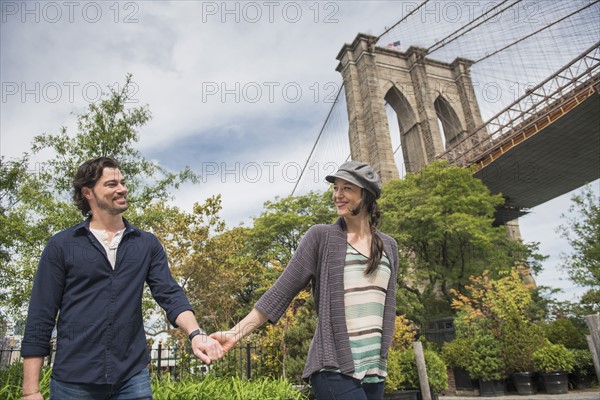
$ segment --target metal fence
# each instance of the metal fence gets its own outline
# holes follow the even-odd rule
[[[208,365],[195,357],[189,344],[183,345],[166,345],[159,342],[157,348],[148,348],[151,358],[149,369],[154,376],[167,373],[178,379],[187,375],[205,375],[209,373],[216,376],[235,376],[246,379],[251,379],[265,376],[281,378],[282,364],[280,353],[277,348],[270,346],[260,346],[252,344],[239,345],[226,354],[223,358]],[[0,370],[22,361],[20,346],[17,344],[8,346],[0,346]],[[53,348],[50,355],[45,358],[44,365],[52,365],[55,353]]]
[[[168,372],[175,377],[180,377],[187,374],[204,374],[210,373],[216,376],[236,376],[241,378],[250,379],[264,376],[275,377],[281,377],[280,354],[277,348],[270,346],[260,346],[253,344],[247,344],[235,347],[222,358],[208,365],[195,357],[189,345],[181,346],[164,346],[159,343],[158,348],[151,351],[151,359],[150,370],[156,373]]]

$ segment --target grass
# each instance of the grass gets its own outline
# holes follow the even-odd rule
[[[153,396],[155,400],[177,400],[181,399],[200,400],[304,400],[309,399],[296,389],[288,380],[280,379],[262,378],[250,381],[234,377],[226,378],[220,378],[208,376],[203,379],[198,379],[190,377],[177,381],[168,376],[163,378],[153,378],[152,383]]]
[[[169,374],[162,376],[154,376],[151,381],[154,400],[307,400],[308,398],[294,387],[289,381],[283,379],[261,378],[250,381],[234,377],[216,377],[209,375],[205,377],[190,375],[176,381]],[[0,371],[0,400],[20,400],[22,395],[22,383],[23,379],[22,364],[18,363]],[[49,385],[51,372],[51,368],[45,367],[42,373],[40,388],[44,398],[49,398]]]

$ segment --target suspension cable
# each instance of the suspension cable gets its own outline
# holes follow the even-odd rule
[[[328,114],[324,122],[316,140],[310,152],[305,164],[302,169],[300,175],[297,180],[292,191],[291,196],[293,196],[304,173],[320,139],[330,118],[332,114],[334,109],[338,103],[338,99],[344,87],[343,83],[342,83],[331,108],[330,109]]]
[[[420,5],[393,25],[393,26],[387,29],[380,35],[376,38],[375,43],[377,43],[381,37],[382,37],[408,18],[413,14],[416,12],[427,3],[431,0],[424,0]]]
[[[595,1],[569,14],[564,17],[557,20],[520,39],[498,50],[494,51],[494,52],[483,57],[473,63],[477,63],[493,56],[521,42],[554,25],[590,7],[595,4],[597,4],[600,0]]]
[[[485,19],[479,23],[473,26],[459,35],[444,43],[445,40],[451,37],[479,19],[482,18],[492,11],[499,7],[505,3],[510,0],[504,0],[504,1],[495,6],[489,10],[485,13],[476,18],[449,35],[445,38],[437,42],[427,49],[428,54],[432,53],[438,50],[457,39],[476,28],[510,8],[521,2],[523,0],[518,0]]]

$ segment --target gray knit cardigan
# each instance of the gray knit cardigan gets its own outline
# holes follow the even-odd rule
[[[331,226],[322,224],[311,227],[304,236],[291,260],[274,285],[255,303],[255,308],[266,316],[271,323],[277,323],[295,296],[311,282],[318,318],[317,326],[308,353],[308,357],[302,378],[308,380],[310,375],[324,368],[339,368],[342,373],[351,375],[354,371],[354,365],[345,318],[343,277],[347,245],[347,235],[344,222],[341,218]],[[398,265],[398,247],[396,241],[388,235],[376,230],[377,235],[383,240],[385,253],[390,258],[392,269],[385,301],[381,350],[381,358],[386,361],[394,330],[396,305],[396,280]]]

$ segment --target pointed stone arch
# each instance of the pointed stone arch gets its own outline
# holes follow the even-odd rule
[[[375,46],[376,37],[359,33],[352,44],[345,44],[337,55],[339,62],[336,70],[342,74],[345,90],[349,122],[349,137],[352,159],[368,162],[380,173],[384,181],[400,177],[394,160],[385,105],[385,100],[395,109],[401,129],[401,142],[406,171],[415,173],[445,151],[438,122],[440,118],[447,143],[459,140],[467,133],[474,132],[483,124],[476,100],[470,75],[471,61],[459,57],[450,64],[426,58],[426,49],[411,47],[404,52]],[[408,115],[401,115],[404,110]]]
[[[445,140],[445,150],[453,145],[463,138],[466,132],[461,120],[449,101],[441,94],[434,100],[434,106],[437,116],[440,121],[442,128],[442,134]]]
[[[417,169],[412,166],[424,164],[425,160],[420,157],[424,152],[424,145],[421,140],[419,122],[415,111],[407,98],[397,86],[392,85],[386,93],[384,99],[394,111],[396,115],[400,134],[400,144],[402,148],[403,159],[407,172],[415,172]],[[421,152],[409,152],[408,149],[410,148],[414,149],[416,147],[421,148]]]

